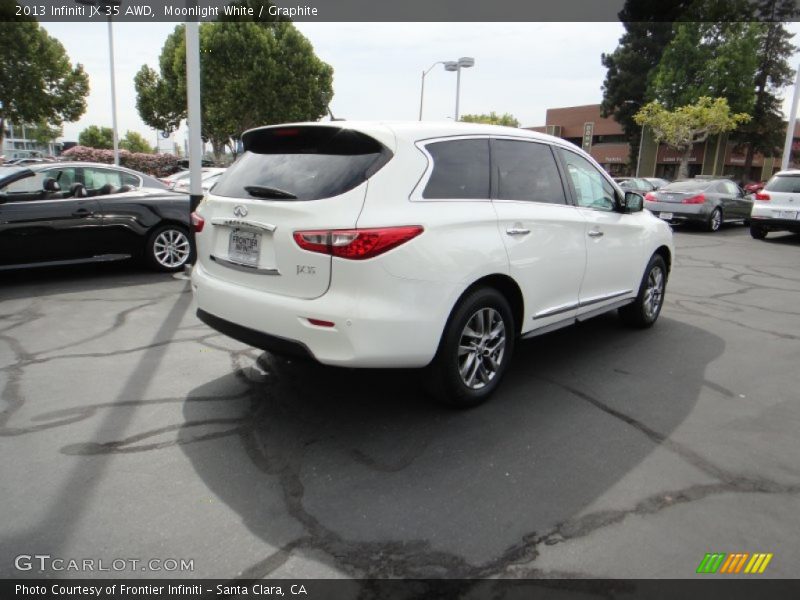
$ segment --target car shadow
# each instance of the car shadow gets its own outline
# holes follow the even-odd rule
[[[417,372],[390,370],[347,370],[279,359],[265,353],[253,365],[194,389],[183,406],[185,422],[193,425],[180,431],[178,444],[210,491],[237,513],[251,532],[282,551],[272,557],[256,557],[242,576],[267,577],[295,546],[321,552],[346,573],[373,577],[489,577],[542,544],[583,527],[601,527],[606,510],[578,521],[578,516],[657,449],[693,410],[703,383],[705,367],[722,353],[724,341],[704,330],[664,317],[652,330],[642,331],[623,328],[615,315],[608,315],[519,344],[506,379],[490,402],[470,411],[448,410],[430,402],[419,386]],[[192,400],[243,384],[250,390],[240,401],[196,402]],[[239,423],[235,431],[204,443],[203,423]]]
[[[117,261],[70,265],[54,267],[45,267],[0,271],[0,299],[11,299],[39,297],[78,292],[95,291],[141,285],[165,280],[172,275],[157,272],[147,268],[138,261],[132,259]]]
[[[768,243],[790,245],[797,245],[800,241],[800,234],[788,232],[771,232],[763,241]]]

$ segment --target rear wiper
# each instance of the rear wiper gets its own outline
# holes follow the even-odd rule
[[[258,197],[267,198],[298,199],[297,196],[289,192],[276,188],[261,186],[252,185],[243,187],[250,195]]]

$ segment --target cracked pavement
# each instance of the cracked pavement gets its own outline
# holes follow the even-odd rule
[[[660,322],[649,331],[630,331],[611,314],[519,344],[507,379],[489,404],[464,413],[443,409],[426,400],[414,372],[342,370],[278,359],[214,333],[194,317],[188,281],[120,264],[4,274],[0,289],[0,446],[3,454],[0,574],[4,577],[160,577],[165,572],[17,572],[12,559],[20,553],[69,558],[193,559],[194,571],[167,575],[215,578],[440,578],[546,577],[690,578],[706,552],[771,552],[775,555],[764,577],[796,578],[800,541],[796,526],[800,502],[800,400],[797,371],[800,360],[800,236],[773,234],[763,243],[751,239],[743,227],[727,227],[718,234],[676,230],[677,256]]]

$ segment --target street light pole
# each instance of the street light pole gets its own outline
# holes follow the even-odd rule
[[[642,154],[642,149],[644,141],[644,136],[645,126],[643,125],[641,129],[640,141],[637,160],[636,171],[635,176],[638,178],[640,175],[641,158]]]
[[[469,68],[475,65],[474,58],[468,57],[462,57],[455,61],[445,63],[446,70],[451,71],[456,71],[457,75],[457,87],[456,91],[455,114],[455,119],[456,123],[459,119],[460,89],[460,77],[462,68]]]
[[[445,63],[442,61],[437,61],[430,66],[427,70],[422,71],[421,82],[420,104],[419,113],[419,121],[421,121],[423,116],[424,88],[425,84],[425,77],[436,65]]]
[[[113,137],[114,165],[119,166],[120,162],[119,157],[119,141],[117,119],[117,105],[116,101],[114,51],[113,34],[112,20],[110,15],[108,21],[108,34],[110,69],[111,97],[112,101],[112,115]]]
[[[781,170],[788,170],[792,143],[793,141],[797,110],[798,106],[798,102],[800,95],[800,67],[798,67],[794,90],[793,99],[788,121],[784,147],[781,163]]]

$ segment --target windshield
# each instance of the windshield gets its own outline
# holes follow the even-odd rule
[[[765,191],[792,193],[800,193],[800,175],[783,175],[774,177],[765,185]]]
[[[707,180],[702,180],[698,181],[695,180],[674,182],[662,187],[660,191],[671,192],[682,192],[697,191],[706,189],[712,183]]]
[[[374,139],[359,132],[331,127],[293,127],[289,128],[271,128],[249,132],[244,137],[246,152],[220,177],[214,188],[214,193],[221,196],[289,200],[316,200],[340,195],[358,186],[388,160],[389,151]]]

